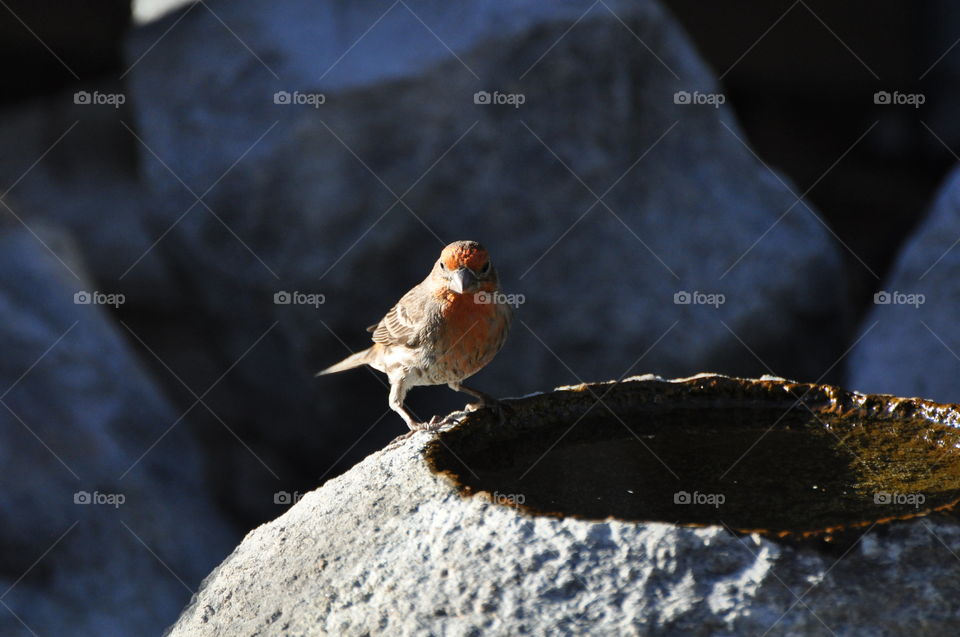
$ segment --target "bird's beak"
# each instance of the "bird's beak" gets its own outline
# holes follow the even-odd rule
[[[450,277],[450,289],[458,294],[462,293],[478,282],[473,273],[467,268],[460,268],[452,273]]]

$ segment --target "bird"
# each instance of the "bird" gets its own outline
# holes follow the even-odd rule
[[[387,375],[390,386],[388,402],[391,409],[401,416],[411,431],[434,431],[449,421],[435,416],[428,422],[419,422],[404,405],[404,400],[411,387],[447,384],[450,389],[473,396],[479,403],[467,404],[466,411],[474,411],[486,406],[499,411],[499,402],[490,396],[462,383],[487,365],[501,349],[509,331],[513,311],[508,297],[500,291],[498,276],[486,249],[476,241],[461,240],[446,245],[425,279],[407,292],[378,323],[366,328],[372,335],[373,345],[319,372],[317,376],[336,373],[366,365]]]

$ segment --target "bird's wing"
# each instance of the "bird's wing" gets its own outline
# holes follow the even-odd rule
[[[397,304],[392,307],[377,325],[368,327],[368,331],[373,331],[372,340],[376,343],[391,345],[398,344],[410,347],[416,346],[419,342],[422,330],[426,320],[423,307],[421,290],[414,288],[407,293]]]

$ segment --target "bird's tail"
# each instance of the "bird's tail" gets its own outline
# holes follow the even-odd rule
[[[339,362],[320,371],[315,375],[318,376],[340,372],[367,364],[372,360],[373,349],[372,347],[365,350],[355,353]]]

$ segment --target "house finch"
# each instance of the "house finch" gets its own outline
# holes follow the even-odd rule
[[[463,385],[462,381],[476,373],[491,361],[504,344],[511,321],[511,310],[500,294],[498,276],[485,249],[475,241],[457,241],[446,246],[426,279],[406,293],[378,324],[369,327],[374,345],[318,373],[322,375],[368,365],[386,374],[390,383],[389,406],[402,417],[411,430],[433,430],[445,423],[435,415],[429,422],[419,423],[402,403],[407,393],[413,386],[447,384],[451,389],[477,397],[481,403],[468,405],[467,410],[476,410],[484,406],[497,407],[497,402],[486,394]]]

